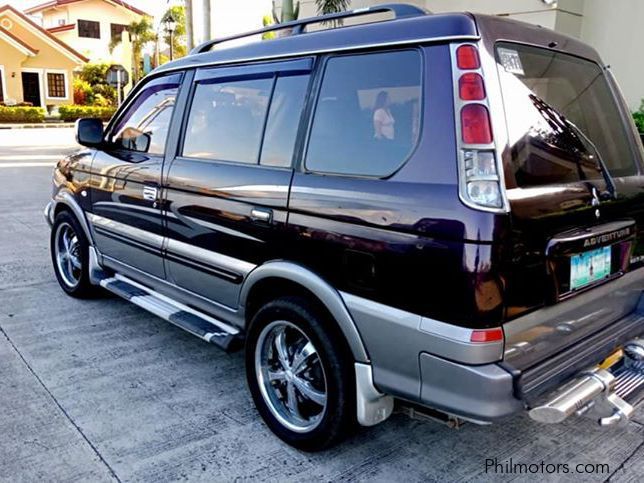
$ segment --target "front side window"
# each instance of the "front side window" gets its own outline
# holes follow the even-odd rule
[[[345,56],[331,58],[327,63],[314,117],[306,158],[305,166],[309,171],[339,174],[382,177],[394,173],[411,153],[419,138],[422,75],[421,70],[421,57],[417,50]]]
[[[126,112],[118,121],[113,130],[111,141],[117,148],[157,155],[163,155],[177,95],[181,80],[181,75],[177,74],[152,81],[140,92]]]
[[[228,81],[216,80],[208,81],[197,84],[187,126],[182,156],[252,164],[257,164],[264,125],[274,78]]]
[[[78,20],[78,25],[79,37],[85,38],[89,38],[100,39],[100,23],[96,21]]]
[[[66,96],[65,74],[61,73],[47,73],[47,78],[48,98],[65,98]]]

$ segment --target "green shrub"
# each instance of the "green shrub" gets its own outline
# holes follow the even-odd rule
[[[97,84],[92,86],[95,96],[96,96],[93,104],[91,105],[96,105],[100,107],[105,107],[116,106],[117,102],[117,89],[107,84]]]
[[[74,104],[79,105],[91,105],[93,101],[94,97],[94,91],[89,83],[81,79],[76,78],[73,82],[73,96]]]
[[[6,103],[2,102],[0,102],[0,106],[3,107],[33,107],[33,103],[29,102],[19,102],[14,104],[8,105]]]
[[[107,71],[111,66],[108,64],[85,64],[81,70],[76,74],[76,78],[74,82],[75,104],[102,107],[107,107],[116,105],[117,97],[117,93],[116,89],[107,83],[106,76]]]
[[[634,120],[639,132],[644,134],[644,112],[635,112],[637,113],[633,113]]]
[[[640,133],[644,133],[644,98],[641,103],[640,108],[639,110],[633,113],[633,117],[636,125]]]
[[[14,107],[0,106],[0,122],[13,123],[40,123],[44,121],[45,111],[43,108],[35,107],[26,107],[20,106]]]
[[[74,105],[67,105],[58,107],[61,120],[65,122],[73,122],[81,118],[96,118],[107,122],[112,117],[116,109],[112,107],[81,106]]]

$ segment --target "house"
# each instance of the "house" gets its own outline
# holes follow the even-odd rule
[[[24,10],[26,14],[38,19],[43,27],[51,34],[88,58],[93,63],[105,63],[122,65],[131,75],[132,71],[132,46],[126,30],[129,24],[141,21],[148,14],[121,0],[51,0]],[[120,42],[116,45],[112,45],[115,38],[120,38]]]
[[[68,104],[73,102],[72,83],[73,71],[88,61],[86,57],[60,40],[22,13],[9,5],[0,6],[0,102],[11,104],[22,102],[29,102],[36,106],[44,107],[49,105]]]

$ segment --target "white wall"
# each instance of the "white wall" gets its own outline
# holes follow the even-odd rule
[[[585,0],[584,15],[581,36],[582,40],[597,48],[605,63],[609,65],[619,84],[629,106],[633,110],[637,110],[644,95],[644,56],[642,52],[644,45],[642,38],[644,34],[644,0]]]
[[[272,10],[272,0],[210,0],[211,6],[211,26],[212,38],[219,38],[262,28],[262,19],[264,15],[270,15]],[[204,39],[202,0],[193,0],[193,18],[195,45],[209,39]]]

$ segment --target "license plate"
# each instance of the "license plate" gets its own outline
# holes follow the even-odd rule
[[[570,289],[574,290],[607,277],[611,274],[611,246],[601,248],[572,256],[571,260],[570,275]]]

